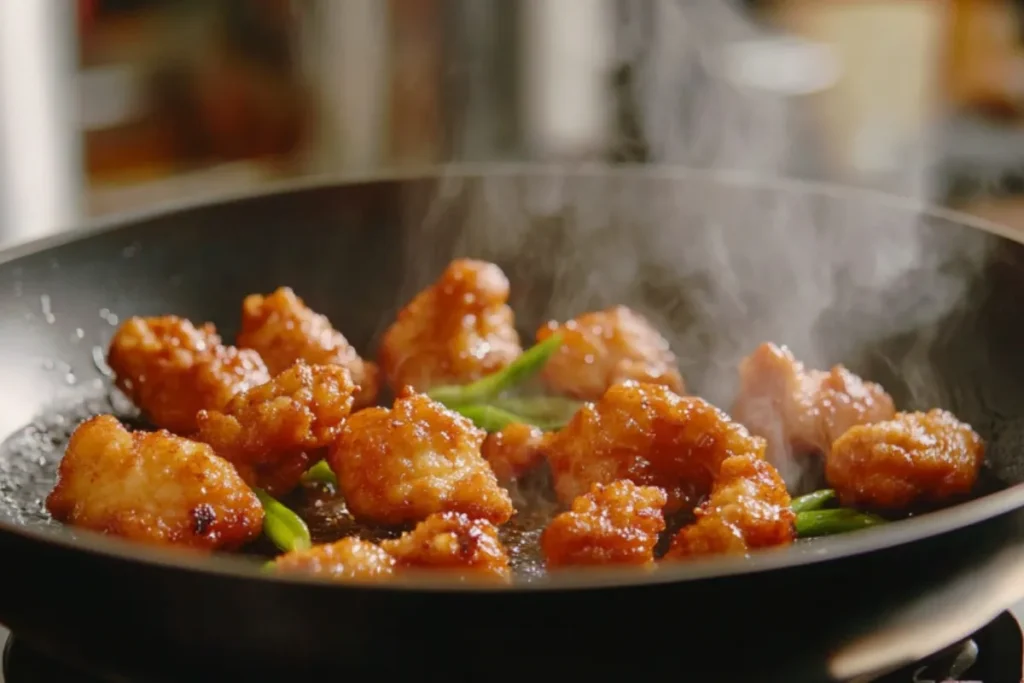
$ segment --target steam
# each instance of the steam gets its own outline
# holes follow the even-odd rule
[[[937,322],[958,311],[988,252],[987,237],[925,212],[918,204],[865,190],[840,190],[778,179],[792,166],[795,144],[789,103],[768,93],[744,91],[720,77],[711,66],[724,41],[756,37],[756,30],[727,2],[621,2],[620,58],[633,68],[632,91],[639,127],[654,168],[636,170],[595,167],[507,168],[482,177],[456,167],[407,206],[409,231],[402,302],[435,279],[451,257],[464,255],[496,261],[513,282],[512,304],[527,344],[540,323],[622,303],[644,314],[665,334],[679,358],[689,389],[728,410],[736,396],[738,362],[764,340],[788,345],[808,367],[825,369],[840,362],[857,371],[882,372],[901,409],[945,404],[949,398],[929,359]],[[915,341],[896,350],[891,339],[912,332]]]

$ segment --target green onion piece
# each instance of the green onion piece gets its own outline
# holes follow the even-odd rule
[[[863,513],[850,509],[842,508],[838,509],[818,510],[805,511],[797,514],[795,524],[798,537],[802,538],[838,534],[854,531],[886,523],[885,519],[873,514]]]
[[[477,427],[490,433],[499,431],[509,424],[527,422],[524,418],[491,405],[480,404],[460,405],[453,408],[458,413],[471,420]]]
[[[585,403],[562,397],[535,396],[537,397],[513,397],[493,400],[491,404],[523,418],[525,422],[538,426],[548,431],[560,429],[566,425]]]
[[[330,484],[334,486],[338,484],[337,478],[327,461],[322,460],[313,466],[302,475],[301,481],[304,483],[313,483]]]
[[[261,571],[267,573],[271,573],[276,571],[276,560],[270,560],[266,562],[261,566]]]
[[[565,426],[573,414],[566,411],[561,414],[544,415],[542,410],[529,411],[525,414],[506,409],[505,405],[512,405],[497,401],[491,404],[463,404],[455,405],[452,409],[471,420],[479,428],[489,432],[496,432],[513,423],[521,423],[535,426],[545,431],[555,431]]]
[[[538,373],[557,349],[561,346],[562,341],[561,336],[556,334],[530,348],[504,369],[463,386],[438,386],[426,392],[429,397],[451,408],[459,405],[485,403],[507,390],[523,383]]]
[[[310,548],[312,544],[309,529],[303,520],[295,513],[261,489],[255,488],[254,490],[264,508],[263,532],[281,551],[288,552],[294,550],[305,550]]]
[[[816,510],[823,508],[836,497],[835,491],[831,489],[822,489],[799,497],[792,500],[791,507],[794,513]]]

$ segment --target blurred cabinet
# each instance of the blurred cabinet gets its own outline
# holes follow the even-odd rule
[[[948,59],[946,63],[946,85],[950,99],[957,107],[981,110],[987,113],[1002,116],[1013,116],[1019,113],[1024,102],[1024,45],[1022,41],[1022,3],[1008,0],[952,0]]]
[[[943,114],[943,62],[949,28],[949,0],[783,0],[772,4],[771,13],[784,29],[834,50],[840,73],[833,87],[812,96],[808,104],[818,125],[823,151],[841,181],[878,185],[905,195],[922,193],[929,163],[929,132]]]

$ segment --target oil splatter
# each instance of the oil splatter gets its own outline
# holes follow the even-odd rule
[[[50,295],[44,294],[40,296],[41,311],[45,320],[49,324],[53,324],[55,321],[55,317],[52,311]]]

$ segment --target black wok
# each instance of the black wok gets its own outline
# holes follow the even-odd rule
[[[809,680],[866,673],[939,648],[978,627],[1019,596],[1001,577],[1019,576],[1020,506],[1024,505],[1024,389],[1024,250],[994,227],[872,193],[687,171],[487,168],[345,183],[311,182],[253,196],[139,216],[13,249],[0,256],[0,473],[0,621],[38,646],[71,661],[161,680],[298,680],[307,675],[408,674],[462,678],[535,675],[561,670],[607,677],[642,673],[656,665],[705,679]],[[104,376],[103,352],[119,318],[170,313],[216,323],[225,338],[232,339],[244,295],[290,285],[367,355],[398,308],[458,254],[494,260],[509,274],[518,324],[526,336],[543,321],[622,302],[650,316],[671,339],[690,389],[728,407],[738,359],[764,339],[786,344],[816,366],[840,362],[886,385],[902,409],[942,405],[971,423],[989,440],[988,465],[976,500],[887,526],[746,558],[720,558],[661,568],[648,576],[625,572],[569,573],[503,589],[471,588],[431,578],[369,588],[269,577],[241,558],[194,559],[58,528],[42,509],[65,437],[78,419],[93,412],[125,410]],[[894,629],[882,654],[858,659],[857,639],[887,624]],[[921,614],[934,626],[966,600],[974,610],[932,631],[901,628]]]

